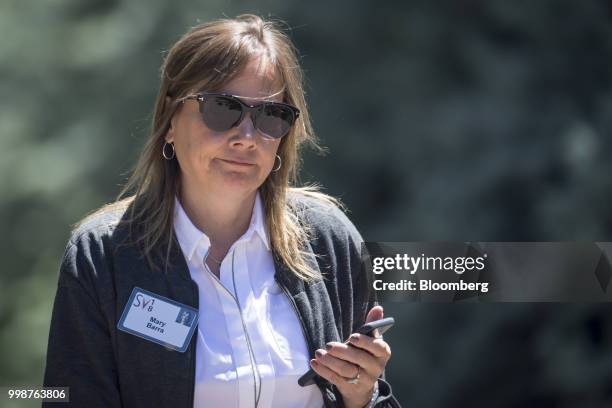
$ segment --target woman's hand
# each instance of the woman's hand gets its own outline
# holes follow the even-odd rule
[[[369,403],[377,380],[382,373],[391,355],[390,347],[382,338],[378,338],[378,331],[375,331],[375,337],[355,333],[349,337],[350,345],[337,342],[327,343],[326,350],[321,349],[317,350],[315,359],[311,360],[311,365],[316,373],[336,386],[342,395],[344,403],[347,408],[362,408]],[[382,319],[384,314],[382,306],[375,306],[368,313],[365,323]],[[357,377],[356,383],[347,382]]]

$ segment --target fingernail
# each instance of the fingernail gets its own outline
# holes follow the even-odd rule
[[[349,341],[353,343],[358,343],[360,337],[359,334],[355,333],[356,334],[352,334],[349,338]]]
[[[316,357],[320,358],[325,355],[324,354],[323,350],[319,350],[321,349],[315,351],[315,353]]]
[[[310,362],[310,364],[312,367],[316,367],[318,366],[318,362],[314,359],[313,358]]]
[[[328,342],[326,345],[326,350],[330,350],[333,346],[333,343],[332,342]]]

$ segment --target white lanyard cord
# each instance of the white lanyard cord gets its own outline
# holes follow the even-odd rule
[[[254,398],[255,408],[258,408],[259,401],[260,399],[262,386],[261,381],[261,376],[257,364],[251,342],[244,319],[241,306],[238,297],[235,280],[234,265],[235,252],[236,248],[235,247],[232,253],[232,280],[234,292],[233,294],[228,290],[225,287],[217,276],[211,271],[206,262],[208,256],[210,251],[210,247],[204,257],[203,264],[208,271],[230,295],[234,300],[238,307],[242,326],[244,331],[247,345],[249,352],[250,361],[252,368],[254,387]]]
[[[257,364],[251,342],[244,319],[242,314],[242,310],[237,292],[235,280],[234,265],[235,252],[236,248],[233,249],[232,256],[232,280],[235,296],[236,302],[238,306],[239,311],[243,328],[247,342],[247,346],[249,350],[251,363],[253,368],[252,372],[253,374],[254,386],[255,408],[258,408],[259,400],[260,400],[262,384],[261,383],[261,376]],[[257,386],[259,383],[259,387]]]

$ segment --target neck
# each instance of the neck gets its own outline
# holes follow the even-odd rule
[[[248,230],[254,207],[256,191],[240,194],[230,195],[225,191],[222,196],[220,193],[206,192],[197,189],[181,188],[180,200],[184,210],[194,225],[208,236],[211,242],[211,253],[225,254],[231,245]]]

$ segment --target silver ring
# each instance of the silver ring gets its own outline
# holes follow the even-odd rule
[[[360,372],[361,368],[358,364],[357,369],[357,374],[353,377],[349,379],[346,380],[347,383],[352,384],[357,384],[360,377]]]

